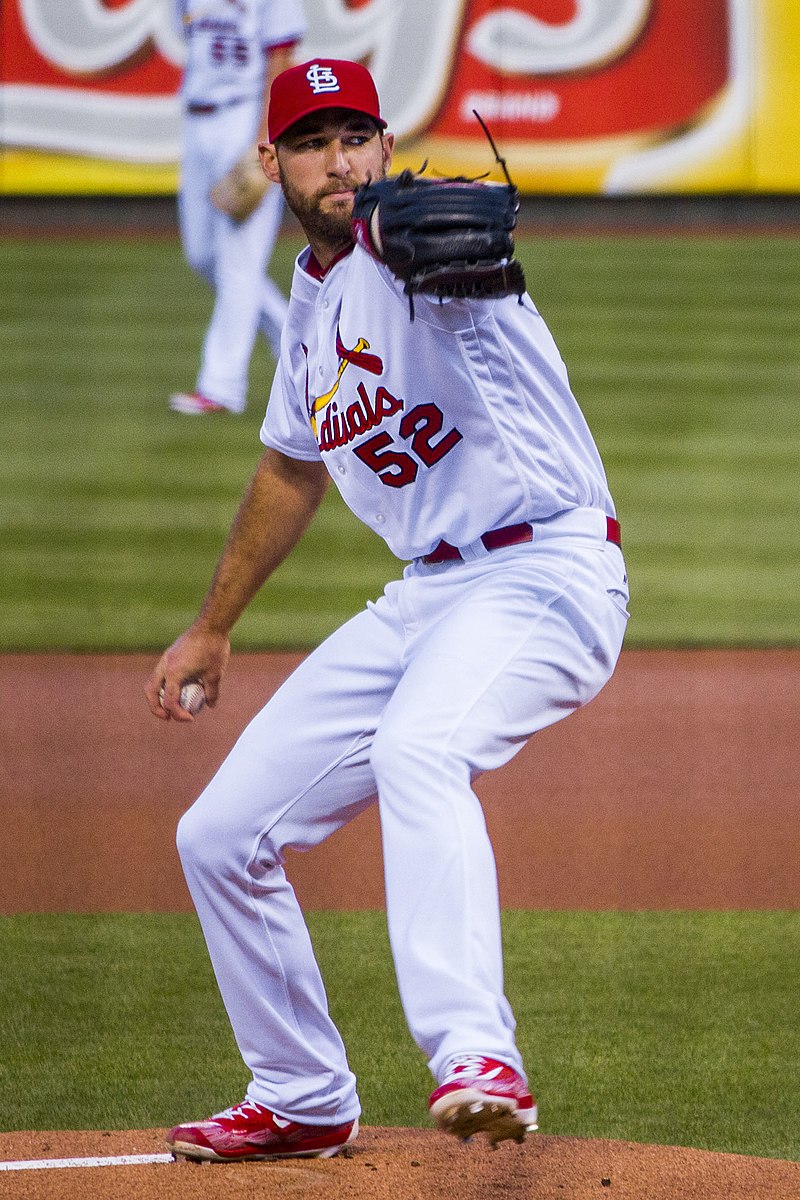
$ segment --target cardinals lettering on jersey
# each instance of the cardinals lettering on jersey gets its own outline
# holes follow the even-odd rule
[[[373,375],[383,375],[384,365],[380,356],[370,352],[370,341],[360,336],[351,350],[345,345],[337,326],[336,343],[338,362],[336,378],[331,388],[311,402],[306,390],[309,417],[320,451],[326,453],[346,446],[405,409],[405,402],[382,385],[372,390],[362,381],[357,383],[353,399],[343,398],[340,388],[347,366],[352,365]],[[387,431],[383,431],[353,447],[353,452],[387,487],[402,487],[416,480],[420,461],[425,466],[432,467],[462,439],[461,433],[455,427],[433,442],[442,430],[444,415],[435,403],[416,404],[404,417],[399,426],[400,439],[409,440],[416,457],[397,447],[395,438]]]

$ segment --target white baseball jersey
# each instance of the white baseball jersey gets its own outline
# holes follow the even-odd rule
[[[241,99],[259,99],[263,97],[265,72],[265,52],[271,47],[300,40],[307,28],[299,0],[176,0],[176,14],[187,43],[187,58],[184,71],[182,94],[186,102],[222,104]]]
[[[385,540],[398,559],[411,560],[429,553],[442,539],[455,546],[468,546],[488,530],[577,508],[594,508],[615,516],[603,466],[588,426],[570,389],[566,368],[550,333],[530,298],[446,302],[415,296],[415,322],[410,323],[408,299],[389,270],[356,245],[319,280],[303,269],[310,257],[307,249],[297,260],[280,361],[261,433],[262,442],[298,459],[322,459],[350,509]]]

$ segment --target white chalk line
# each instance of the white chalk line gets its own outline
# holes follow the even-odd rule
[[[171,1154],[147,1154],[145,1155],[130,1155],[98,1157],[10,1161],[0,1161],[0,1171],[9,1171],[76,1168],[133,1165],[149,1163],[165,1163],[174,1161]]]

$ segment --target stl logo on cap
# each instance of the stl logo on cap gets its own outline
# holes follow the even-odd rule
[[[375,84],[368,70],[361,64],[348,60],[320,58],[307,61],[289,68],[277,76],[271,87],[268,118],[269,140],[273,143],[297,122],[319,111],[333,108],[356,111],[372,118],[381,130],[386,128],[386,121],[380,116],[379,100]]]
[[[306,78],[310,81],[312,92],[315,94],[340,91],[340,84],[331,67],[315,63],[310,66],[306,73]]]

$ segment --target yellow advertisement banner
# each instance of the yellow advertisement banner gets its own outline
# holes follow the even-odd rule
[[[750,131],[752,159],[752,190],[757,191],[790,193],[800,191],[800,3],[796,0],[753,0],[756,17],[754,31],[754,55],[756,64],[752,116]]]
[[[435,0],[305,0],[310,33],[298,52],[302,59],[323,56],[364,59],[372,68],[382,99],[383,112],[397,136],[396,168],[419,167],[426,158],[435,172],[479,174],[492,166],[492,154],[473,112],[481,113],[522,192],[602,194],[800,192],[797,115],[800,110],[800,3],[796,0]],[[171,194],[177,188],[181,117],[179,95],[183,47],[167,0],[3,0],[0,16],[3,151],[0,156],[0,194]]]

